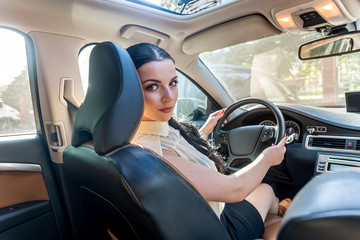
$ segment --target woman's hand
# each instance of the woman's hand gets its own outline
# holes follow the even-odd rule
[[[223,115],[226,109],[224,108],[209,115],[208,119],[207,120],[204,125],[200,128],[199,133],[200,133],[202,137],[206,139],[208,136],[214,129],[216,125],[219,120]]]
[[[284,155],[286,151],[286,149],[285,145],[287,137],[285,137],[276,145],[274,145],[265,149],[263,152],[263,154],[265,158],[270,160],[271,162],[271,166],[279,165],[282,161],[284,159]]]

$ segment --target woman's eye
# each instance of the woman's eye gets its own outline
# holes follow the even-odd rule
[[[155,84],[153,84],[148,86],[147,85],[146,90],[148,90],[152,91],[157,89],[159,87]]]
[[[170,86],[177,86],[178,85],[178,81],[176,80],[171,82],[170,81]]]

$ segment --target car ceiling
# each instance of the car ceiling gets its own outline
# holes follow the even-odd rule
[[[95,42],[107,40],[118,42],[126,47],[135,42],[147,40],[151,42],[158,40],[145,31],[139,32],[129,39],[120,32],[129,25],[151,29],[155,32],[169,37],[169,41],[163,47],[180,59],[178,64],[189,63],[189,59],[197,56],[197,51],[185,51],[189,54],[182,52],[184,40],[193,35],[197,35],[196,42],[202,42],[202,46],[208,46],[209,50],[204,47],[201,51],[212,50],[218,47],[222,47],[281,33],[282,29],[274,20],[273,16],[274,12],[307,2],[307,0],[299,0],[295,1],[279,0],[266,1],[260,0],[243,0],[225,4],[192,15],[182,16],[147,7],[127,1],[119,1],[115,3],[110,1],[98,0],[33,0],[29,5],[27,0],[2,0],[0,4],[0,24],[9,25],[26,33],[33,31],[49,32],[58,34],[83,38],[88,42]],[[237,21],[229,28],[238,33],[233,41],[227,41],[226,34],[223,38],[219,37],[210,43],[206,34],[199,37],[199,33],[212,28],[236,19]],[[348,0],[342,0],[343,4],[353,16],[358,16],[360,8],[353,7],[356,1]],[[264,26],[253,31],[257,24],[251,24],[247,16],[257,16],[261,20],[257,26]],[[235,31],[238,24],[240,31]],[[196,56],[188,56],[193,54]]]

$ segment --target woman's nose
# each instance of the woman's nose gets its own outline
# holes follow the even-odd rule
[[[173,100],[174,98],[174,94],[170,88],[165,88],[163,89],[162,100],[164,102],[169,102]]]

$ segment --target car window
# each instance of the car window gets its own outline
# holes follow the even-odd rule
[[[88,86],[88,82],[89,66],[89,60],[90,54],[92,50],[95,46],[97,44],[90,44],[92,45],[87,45],[83,48],[80,51],[78,59],[79,68],[81,77],[84,94],[86,94]]]
[[[277,103],[294,103],[313,106],[326,107],[344,107],[345,103],[345,91],[360,91],[360,68],[358,62],[360,53],[357,53],[335,57],[303,61],[298,58],[298,48],[300,44],[319,38],[322,34],[315,32],[308,32],[299,34],[283,34],[236,45],[213,51],[200,54],[200,58],[217,78],[232,97],[236,100],[246,97],[261,97]]]
[[[34,117],[34,113],[32,104],[28,68],[26,50],[26,39],[19,33],[8,29],[0,28],[0,136],[25,134],[32,133],[36,133],[36,129]]]
[[[197,127],[201,126],[205,123],[207,116],[208,109],[207,106],[209,102],[208,97],[194,84],[193,84],[189,78],[179,71],[177,71],[178,78],[179,82],[178,87],[178,100],[173,113],[174,117],[184,121],[190,121],[194,123]],[[89,58],[91,51],[95,45],[88,45],[82,49],[79,55],[79,65],[84,91],[86,93],[88,84]]]
[[[173,115],[181,120],[190,121],[196,126],[198,127],[202,126],[205,122],[207,118],[208,98],[195,84],[193,84],[189,78],[179,71],[177,71],[178,81],[179,81],[178,86],[178,100],[174,110]]]

